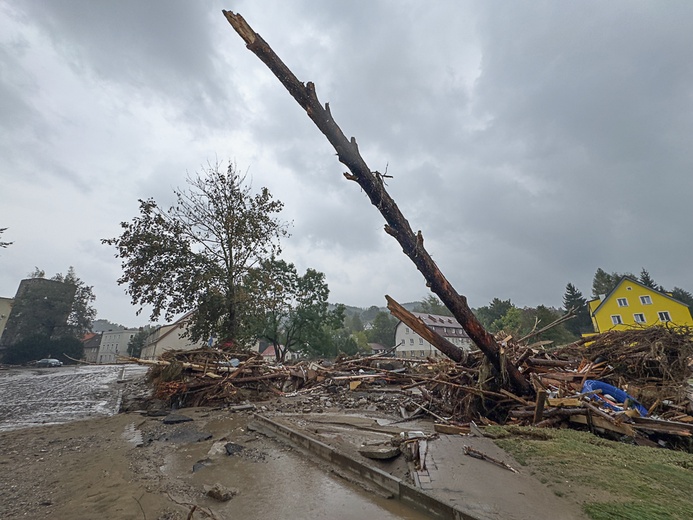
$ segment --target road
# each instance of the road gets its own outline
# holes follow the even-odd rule
[[[150,491],[142,500],[142,506],[152,508],[147,517],[151,517],[170,496],[194,496],[206,485],[220,482],[239,490],[239,495],[227,504],[213,504],[218,518],[329,518],[333,520],[357,520],[365,518],[422,520],[429,517],[393,501],[376,496],[333,474],[296,451],[262,436],[249,434],[243,417],[222,412],[180,410],[195,417],[195,425],[213,435],[210,441],[177,444],[164,440],[172,431],[157,418],[144,419],[137,415],[137,423],[131,422],[120,432],[111,425],[104,428],[95,420],[76,430],[68,429],[75,420],[116,414],[119,407],[121,390],[118,378],[133,379],[144,374],[145,367],[129,366],[65,366],[56,368],[0,370],[0,433],[6,454],[0,457],[0,463],[13,470],[0,479],[0,517],[13,519],[35,514],[55,514],[57,518],[92,519],[103,502],[112,503],[108,519],[133,518],[141,512],[124,513],[138,504],[131,496],[142,497],[144,488]],[[262,461],[225,455],[217,449],[230,440],[242,443],[252,452],[262,453]],[[127,458],[121,458],[123,439],[129,439],[136,430],[147,440],[144,446],[126,449]],[[129,474],[128,479],[103,481],[102,474]],[[190,471],[195,461],[205,461],[203,471]],[[124,424],[131,420],[128,415],[112,418]],[[62,424],[52,429],[36,426]],[[75,489],[83,490],[82,496]]]
[[[98,416],[107,416],[117,413],[120,402],[120,390],[117,381],[121,375],[128,378],[144,374],[147,368],[134,365],[121,366],[111,365],[88,366],[84,365],[73,365],[54,368],[29,368],[4,370],[0,371],[0,432],[47,424],[58,424],[74,420]]]

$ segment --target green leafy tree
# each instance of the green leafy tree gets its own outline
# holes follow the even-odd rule
[[[71,359],[80,359],[84,357],[84,351],[82,342],[77,338],[70,336],[66,336],[55,338],[50,338],[44,335],[34,335],[23,339],[16,343],[12,344],[7,348],[3,361],[10,364],[22,364],[27,362],[44,358],[55,358],[60,360],[67,364],[72,363]]]
[[[564,326],[568,331],[577,336],[589,332],[593,330],[592,322],[590,317],[586,299],[584,298],[582,294],[572,283],[567,283],[563,299],[563,306],[567,313],[572,309],[576,312],[575,317],[566,322]]]
[[[305,352],[316,353],[329,344],[331,330],[342,328],[344,319],[344,305],[338,305],[333,311],[329,310],[328,302],[329,290],[324,274],[312,269],[307,269],[304,275],[299,275],[294,264],[275,259],[271,259],[262,262],[260,266],[249,271],[245,281],[245,286],[253,307],[253,317],[248,321],[253,337],[267,339],[274,347],[278,361],[283,361],[288,352]]]
[[[380,310],[375,316],[372,322],[371,327],[365,331],[369,343],[378,343],[383,345],[386,347],[391,347],[394,343],[395,329],[399,321],[389,313]]]
[[[374,320],[376,315],[381,311],[379,307],[375,306],[371,306],[366,310],[362,312],[360,317],[363,323],[370,323]]]
[[[71,310],[67,320],[68,333],[79,339],[92,330],[92,325],[97,313],[92,304],[97,299],[93,291],[93,286],[89,286],[77,276],[74,266],[70,266],[66,275],[59,273],[52,277],[51,280],[71,285],[75,287],[75,291],[71,306]],[[28,274],[31,279],[45,279],[45,271],[36,266],[34,271]]]
[[[103,243],[114,246],[117,250],[116,256],[122,259],[123,276],[117,282],[126,285],[134,305],[151,305],[151,319],[155,320],[163,315],[168,321],[178,314],[194,311],[187,333],[191,340],[196,341],[213,336],[243,344],[248,338],[243,336],[243,316],[248,297],[242,285],[250,270],[264,260],[280,253],[279,239],[287,234],[287,225],[277,218],[284,204],[274,199],[266,187],[254,194],[244,175],[240,175],[231,163],[225,171],[216,165],[188,180],[188,190],[173,190],[178,202],[166,211],[152,199],[140,200],[140,215],[129,222],[121,222],[122,234],[117,238],[103,239]]]
[[[58,273],[51,279],[77,287],[75,293],[70,314],[68,318],[68,326],[72,335],[78,338],[82,338],[86,333],[92,330],[92,324],[97,312],[92,304],[96,299],[92,286],[89,286],[77,276],[74,267],[70,266],[66,275]]]
[[[127,351],[128,355],[138,358],[141,356],[142,349],[144,348],[146,340],[152,330],[150,326],[146,326],[139,329],[137,333],[129,340],[127,347]]]
[[[352,333],[356,332],[360,332],[364,330],[364,326],[359,314],[350,314],[345,316],[345,328]]]
[[[510,309],[514,307],[510,299],[506,300],[502,300],[498,298],[493,298],[489,305],[481,307],[475,310],[474,313],[485,328],[490,331],[494,322],[503,318]]]
[[[417,312],[428,313],[428,314],[448,316],[454,316],[447,308],[436,296],[432,295],[427,295],[419,304],[416,309]]]

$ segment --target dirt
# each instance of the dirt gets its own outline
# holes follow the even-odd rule
[[[427,517],[402,507],[396,502],[365,493],[363,489],[339,477],[333,468],[318,465],[293,449],[255,431],[253,411],[234,412],[232,408],[186,408],[176,412],[194,420],[165,425],[164,414],[170,411],[149,397],[143,378],[118,386],[125,412],[116,415],[0,432],[0,518],[11,520],[20,518],[177,520],[191,518],[242,518],[278,517],[350,519],[377,517],[383,520],[401,518],[422,519]],[[397,402],[394,395],[374,393],[342,392],[342,395],[300,396],[255,403],[257,412],[286,419],[296,428],[305,428],[343,451],[355,454],[360,443],[384,442],[401,428],[410,429],[413,425],[383,426],[391,421]],[[381,468],[401,478],[408,478],[409,467],[402,456],[393,461],[380,464]],[[234,496],[227,503],[206,496],[207,489],[217,484]],[[498,499],[491,488],[488,497],[489,504]],[[50,376],[59,380],[57,371]],[[14,402],[13,411],[21,408]]]

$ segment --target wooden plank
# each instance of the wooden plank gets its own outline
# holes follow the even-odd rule
[[[584,404],[580,399],[576,398],[564,398],[547,398],[547,404],[552,407],[580,407]]]
[[[469,434],[471,430],[470,425],[455,425],[435,423],[434,426],[434,430],[438,433],[446,434],[450,435]]]
[[[633,437],[636,435],[636,431],[627,424],[622,424],[618,425],[610,422],[602,417],[594,414],[591,419],[594,427]],[[588,418],[584,415],[574,415],[569,418],[570,422],[585,425],[589,425]]]
[[[537,424],[541,421],[543,417],[543,413],[547,395],[547,393],[545,390],[541,390],[537,392],[536,405],[533,420],[533,424]]]

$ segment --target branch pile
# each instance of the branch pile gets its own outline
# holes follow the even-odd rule
[[[463,364],[448,359],[432,358],[425,359],[395,358],[383,354],[365,357],[340,357],[333,361],[301,361],[291,365],[280,365],[246,352],[231,353],[209,349],[167,352],[159,361],[131,360],[152,365],[151,376],[156,396],[178,406],[229,405],[245,401],[266,401],[270,398],[279,398],[279,409],[291,409],[292,397],[300,398],[299,411],[320,411],[324,408],[345,409],[373,406],[378,410],[405,420],[427,414],[442,426],[466,430],[471,422],[484,425],[497,424],[534,425],[538,427],[576,426],[617,437],[627,437],[643,445],[660,441],[679,446],[693,438],[693,420],[687,389],[692,360],[693,330],[672,327],[646,329],[604,334],[587,347],[570,347],[548,351],[504,341],[503,360],[512,363],[535,390],[537,396],[532,399],[515,394],[499,385],[488,360],[480,351],[469,352]],[[615,397],[601,390],[583,391],[583,384],[590,381],[608,383],[627,393],[633,402],[614,402]],[[639,413],[634,403],[642,405]]]

